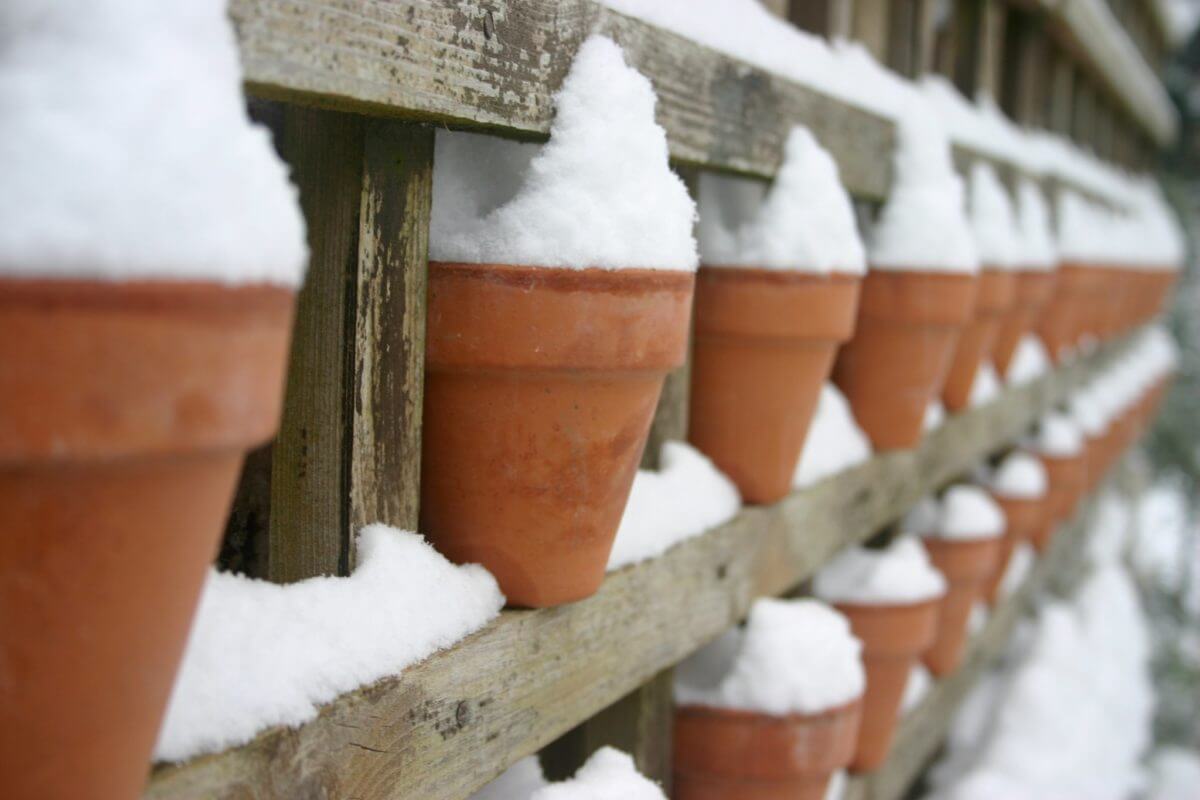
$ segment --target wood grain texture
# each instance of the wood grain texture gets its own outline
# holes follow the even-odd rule
[[[918,499],[1006,445],[1052,403],[1122,347],[1118,344],[1026,387],[1005,393],[990,404],[952,418],[916,451],[888,453],[790,496],[775,506],[746,508],[728,523],[674,547],[662,557],[612,573],[596,596],[570,606],[536,611],[504,611],[493,624],[397,676],[343,696],[326,706],[314,722],[293,730],[270,729],[246,747],[157,770],[146,797],[164,800],[227,798],[464,798],[522,756],[529,755],[641,686],[745,616],[755,597],[780,595],[806,579],[841,548],[868,537],[902,515]]]
[[[793,124],[807,124],[838,161],[843,181],[856,195],[883,197],[890,172],[892,125],[879,117],[710,50],[684,38],[618,14],[592,0],[399,0],[395,2],[361,2],[357,0],[233,0],[230,10],[236,26],[246,78],[251,90],[260,95],[371,113],[507,131],[508,135],[545,136],[553,115],[553,92],[558,88],[580,43],[591,33],[606,34],[622,44],[629,62],[652,80],[659,96],[658,119],[668,132],[672,157],[679,161],[773,177],[780,161],[783,140]]]

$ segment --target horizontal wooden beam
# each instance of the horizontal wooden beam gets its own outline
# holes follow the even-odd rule
[[[243,748],[155,770],[146,796],[155,800],[199,800],[292,797],[379,797],[461,800],[518,759],[536,751],[682,659],[744,617],[755,597],[780,595],[805,580],[841,548],[866,539],[905,513],[920,497],[955,478],[1026,431],[1037,418],[1124,346],[1120,342],[1028,385],[1008,390],[989,405],[950,418],[915,451],[886,453],[771,506],[745,508],[730,522],[677,546],[661,557],[612,573],[596,596],[570,606],[538,611],[506,611],[488,627],[393,678],[342,696],[324,708],[316,720],[297,729],[271,729]]]

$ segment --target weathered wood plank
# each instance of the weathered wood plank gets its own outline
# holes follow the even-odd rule
[[[553,97],[580,42],[591,33],[607,34],[621,43],[630,62],[652,80],[659,95],[658,120],[667,128],[674,160],[770,176],[778,169],[784,137],[793,124],[806,123],[833,154],[850,191],[868,197],[883,197],[889,179],[892,127],[885,120],[661,30],[611,11],[593,0],[436,0],[362,3],[343,0],[232,0],[231,5],[249,88],[261,95],[366,112],[488,128],[503,128],[512,135],[546,135],[553,115]]]
[[[415,531],[417,525],[420,483],[428,231],[432,191],[433,129],[423,126],[376,119],[366,126],[354,326],[354,366],[349,465],[349,519],[352,531],[371,522],[382,522]]]
[[[1108,348],[1070,370],[1060,371],[1031,386],[1005,394],[991,404],[952,418],[917,451],[888,453],[768,507],[748,507],[727,524],[673,548],[663,557],[612,573],[596,596],[566,607],[537,611],[507,611],[483,630],[396,677],[345,695],[324,708],[316,721],[295,730],[270,730],[245,747],[157,771],[147,796],[159,800],[295,797],[463,798],[517,759],[533,752],[642,685],[743,617],[754,598],[782,594],[806,579],[843,546],[864,539],[899,517],[919,498],[1002,446],[1117,348]]]

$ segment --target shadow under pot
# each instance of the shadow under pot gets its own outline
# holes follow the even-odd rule
[[[732,479],[748,503],[770,503],[787,496],[823,383],[829,377],[837,346],[851,336],[856,316],[860,281],[856,276],[818,275],[793,271],[702,266],[697,275],[688,439]]]
[[[839,351],[831,378],[846,396],[855,417],[877,451],[913,448],[921,441],[926,409],[941,391],[960,331],[970,318],[977,290],[977,275],[959,273],[871,270],[863,280],[858,315],[854,335]]]
[[[673,733],[673,800],[822,800],[833,773],[848,766],[855,751],[861,716],[861,702],[857,700],[816,714],[770,715],[763,713],[698,706],[683,706],[676,709]]]
[[[1048,271],[1017,271],[1014,302],[1002,318],[992,350],[992,355],[998,374],[1003,378],[1007,373],[1021,339],[1034,330],[1041,318],[1054,291],[1055,273]]]
[[[854,635],[863,645],[862,659],[866,674],[866,688],[863,697],[862,719],[854,755],[849,768],[856,773],[873,771],[884,764],[890,752],[909,675],[921,654],[933,643],[936,634],[939,598],[910,603],[876,604],[835,603],[835,608],[847,617]]]
[[[924,539],[924,545],[933,564],[946,579],[947,589],[938,606],[937,636],[923,655],[923,662],[935,676],[945,676],[955,671],[960,665],[964,656],[970,615],[975,602],[982,598],[986,582],[996,568],[1001,548],[1001,536],[983,539],[961,540],[940,539],[932,537]]]
[[[605,270],[438,263],[429,266],[420,524],[438,550],[457,563],[482,563],[495,577],[511,605],[543,608],[592,596],[603,581],[607,560],[637,470],[666,373],[685,363],[694,277],[691,272],[635,269]]]
[[[245,452],[269,439],[277,429],[294,302],[292,289],[161,281],[140,282],[5,280],[0,281],[0,592],[0,747],[8,766],[0,780],[0,796],[7,798],[125,800],[142,795],[152,752],[204,579],[216,554]]]
[[[1002,321],[1015,302],[1016,274],[1009,270],[985,269],[980,272],[978,291],[973,312],[958,338],[942,392],[942,401],[948,411],[959,411],[969,406],[971,391],[980,365],[989,360]]]
[[[990,606],[995,606],[1000,600],[1000,587],[1016,547],[1023,542],[1034,542],[1039,538],[1049,538],[1044,532],[1053,522],[1049,513],[1050,505],[1050,495],[1048,491],[1039,498],[1017,498],[995,493],[990,494],[1003,511],[1006,521],[1005,533],[1000,537],[999,550],[995,566],[984,585],[983,596]]]

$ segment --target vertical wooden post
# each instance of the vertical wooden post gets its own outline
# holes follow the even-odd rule
[[[789,18],[797,27],[828,38],[850,38],[852,34],[852,24],[854,8],[852,0],[795,0],[790,5]]]
[[[855,0],[853,6],[851,35],[855,40],[859,41],[882,63],[886,63],[888,54],[888,40],[890,29],[890,0]]]
[[[1052,64],[1051,87],[1046,98],[1046,118],[1052,131],[1068,136],[1071,132],[1074,109],[1074,96],[1075,70],[1069,58],[1060,50],[1056,50]]]
[[[969,98],[973,98],[980,84],[980,68],[983,60],[982,34],[984,23],[984,0],[956,0],[952,25],[953,33],[953,81],[963,95]]]
[[[975,93],[985,93],[995,98],[1000,96],[1003,63],[1005,32],[1007,17],[1007,4],[999,0],[985,0],[980,11],[980,25],[978,31],[978,63]]]

